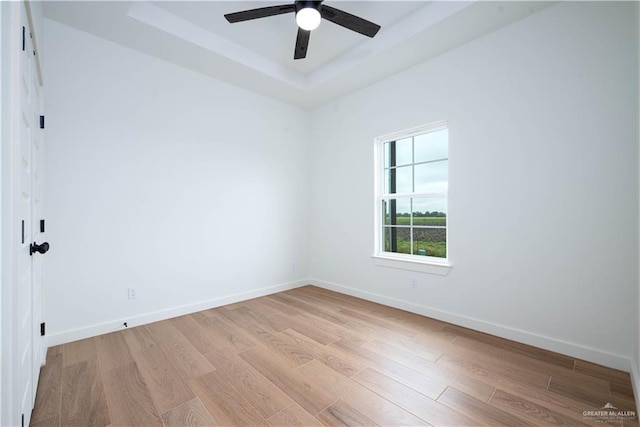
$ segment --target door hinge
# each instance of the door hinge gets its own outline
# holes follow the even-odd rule
[[[45,336],[45,324],[43,321],[40,325],[40,330],[41,336]]]
[[[23,219],[21,222],[21,235],[22,235],[21,239],[21,243],[24,244],[25,242],[25,222]]]
[[[45,232],[45,221],[46,220],[42,219],[40,221],[40,232],[43,233]]]
[[[25,51],[26,49],[26,29],[23,25],[22,30],[22,50]]]
[[[42,115],[40,117],[40,129],[44,129],[45,127],[45,117],[46,116]]]
[[[25,416],[23,413],[21,417],[22,421],[21,420],[22,427],[24,427],[24,420],[25,422],[24,418]]]

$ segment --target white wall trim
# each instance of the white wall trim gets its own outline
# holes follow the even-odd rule
[[[363,291],[353,288],[312,278],[308,282],[316,286],[407,311],[508,339],[559,353],[628,372],[633,367],[630,359],[624,356],[541,335],[478,319],[425,306],[375,293]],[[640,379],[637,375],[632,379],[637,386]]]
[[[129,328],[172,318],[234,303],[268,295],[304,286],[309,284],[308,280],[298,280],[290,282],[272,286],[215,298],[199,302],[133,316],[132,317],[116,319],[110,321],[76,329],[69,330],[53,334],[48,337],[47,344],[49,347],[96,336],[125,329],[124,322],[127,322]]]
[[[640,373],[637,365],[635,361],[631,358],[630,365],[630,371],[632,387],[633,389],[635,402],[640,402]]]

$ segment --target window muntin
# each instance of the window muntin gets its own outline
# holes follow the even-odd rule
[[[447,262],[448,254],[447,242],[448,150],[448,131],[446,123],[442,122],[391,136],[377,139],[378,160],[379,164],[377,173],[378,179],[376,234],[376,254],[398,256],[417,261]]]

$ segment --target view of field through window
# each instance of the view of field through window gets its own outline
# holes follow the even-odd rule
[[[430,132],[394,141],[385,142],[383,147],[384,165],[384,191],[382,202],[383,251],[387,252],[443,258],[447,258],[447,200],[448,178],[448,132],[445,127]]]

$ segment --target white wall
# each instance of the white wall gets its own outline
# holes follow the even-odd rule
[[[309,276],[307,263],[308,151],[308,113],[211,79],[45,19],[46,137],[46,176],[47,236],[52,248],[46,256],[46,318],[50,345],[120,328],[124,320],[132,325],[299,285],[299,280]],[[138,287],[138,299],[127,300],[127,287]]]
[[[639,51],[632,35],[636,24],[633,3],[564,2],[313,112],[312,123],[311,273],[318,284],[627,370],[633,353],[637,304],[638,217],[637,79],[634,70]],[[444,277],[374,266],[370,257],[373,252],[373,137],[444,119],[450,124],[450,258],[454,268]],[[418,290],[410,289],[411,278],[418,278]]]

